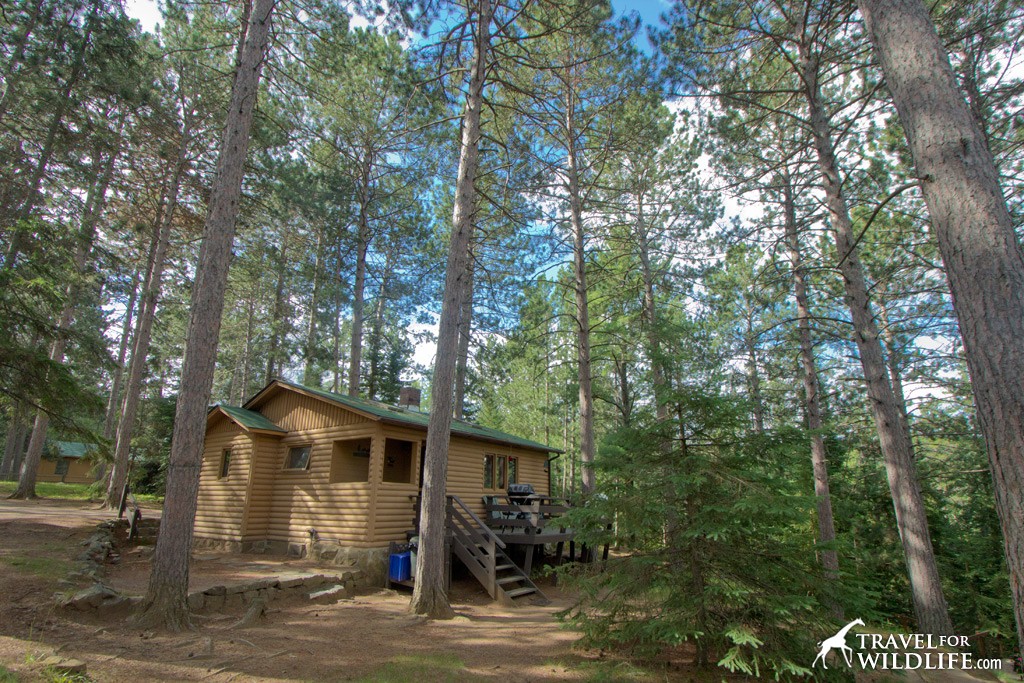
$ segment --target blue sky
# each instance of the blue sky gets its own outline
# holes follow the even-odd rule
[[[661,0],[612,0],[612,4],[613,8],[617,14],[623,14],[634,11],[638,13],[642,21],[646,24],[656,26],[659,24],[659,18],[660,14],[665,13],[669,10],[671,3]]]

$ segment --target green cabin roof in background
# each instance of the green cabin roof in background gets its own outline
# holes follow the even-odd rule
[[[80,442],[62,441],[53,442],[56,453],[59,457],[78,459],[86,457],[96,450],[95,444],[89,444]]]

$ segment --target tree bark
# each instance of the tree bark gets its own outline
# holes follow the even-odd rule
[[[304,384],[320,386],[320,377],[314,375],[315,369],[317,342],[317,320],[321,283],[321,272],[323,256],[323,237],[322,230],[317,230],[313,274],[313,286],[309,306],[309,319],[306,337],[303,379]]]
[[[383,339],[389,287],[391,274],[394,267],[395,253],[396,249],[392,248],[388,251],[381,278],[377,301],[374,307],[373,323],[371,329],[370,354],[370,362],[369,375],[367,379],[367,395],[370,399],[379,400],[382,380],[380,376],[384,343]]]
[[[180,630],[191,626],[187,601],[190,553],[208,404],[211,393],[227,278],[260,75],[268,45],[271,14],[276,0],[255,0],[233,85],[196,272],[182,373],[167,474],[166,494],[161,524],[147,590],[136,619],[136,624]]]
[[[136,268],[133,274],[130,295],[126,309],[118,351],[118,355],[111,381],[111,388],[105,413],[103,436],[107,441],[114,437],[116,424],[121,396],[121,391],[128,348],[133,336],[133,322],[138,294],[139,278],[139,268]]]
[[[284,233],[278,266],[277,279],[274,294],[274,304],[272,310],[269,345],[264,383],[268,384],[280,374],[281,367],[278,358],[281,345],[281,339],[285,334],[282,326],[285,316],[284,309],[285,305],[288,265],[289,235]]]
[[[856,238],[846,199],[843,194],[828,121],[822,104],[817,65],[805,44],[800,44],[800,72],[809,109],[810,121],[826,202],[854,330],[854,335],[866,381],[870,406],[879,437],[909,578],[916,617],[921,632],[942,635],[951,634],[953,630],[942,588],[929,532],[925,508],[912,455],[910,437],[906,431],[889,380],[878,332],[873,317],[863,268],[856,247]]]
[[[13,405],[5,441],[3,460],[0,464],[0,481],[5,481],[11,479],[15,471],[16,463],[20,464],[19,462],[24,442],[25,425],[24,421],[26,410],[25,404],[19,401]]]
[[[948,278],[963,341],[981,428],[985,438],[1009,571],[1020,652],[1024,657],[1024,398],[1019,390],[1024,382],[1024,261],[998,180],[998,174],[983,135],[962,96],[948,58],[924,5],[918,0],[859,0],[859,5],[909,143]]]
[[[64,364],[67,338],[80,299],[81,281],[86,272],[86,264],[94,243],[98,222],[106,203],[106,194],[112,179],[115,164],[120,152],[120,135],[126,118],[122,115],[119,119],[115,146],[103,161],[95,180],[88,193],[77,238],[74,259],[74,279],[66,288],[64,304],[58,321],[56,337],[52,345],[49,359],[53,365]],[[30,499],[36,497],[35,487],[38,470],[46,439],[50,415],[40,407],[37,411],[28,447],[21,468],[18,486],[10,498]]]
[[[73,104],[71,96],[84,70],[89,42],[91,40],[93,24],[92,16],[85,18],[85,31],[76,49],[72,69],[57,101],[57,105],[50,119],[45,140],[42,146],[39,158],[27,184],[23,201],[13,218],[16,222],[25,220],[30,217],[35,208],[40,195],[40,189],[56,147],[57,137],[69,106]],[[1,270],[7,270],[14,267],[22,247],[21,232],[16,229],[5,256]],[[98,2],[91,7],[90,11],[93,16],[99,8]]]
[[[427,436],[420,514],[420,542],[414,591],[411,604],[412,611],[434,618],[449,618],[453,616],[445,585],[445,537],[447,456],[453,408],[453,398],[459,322],[469,273],[468,252],[477,205],[475,184],[478,166],[484,84],[492,14],[491,0],[478,0],[473,54],[461,130],[460,155],[453,215],[453,224],[439,327],[437,349],[431,391],[431,410]]]
[[[660,423],[669,419],[669,408],[666,395],[667,391],[666,380],[667,374],[662,356],[660,332],[658,328],[658,321],[654,285],[654,273],[651,265],[650,254],[651,249],[649,231],[645,217],[645,193],[639,192],[637,198],[636,240],[643,284],[642,317],[645,324],[647,341],[652,371],[652,380],[657,419]]]
[[[353,397],[359,397],[363,334],[363,328],[366,272],[367,266],[366,261],[370,238],[370,230],[367,216],[369,200],[369,169],[365,168],[361,192],[357,236],[357,257],[352,306],[352,326],[349,365],[348,394]]]
[[[343,281],[339,270],[333,298],[334,304],[332,358],[333,379],[332,386],[332,391],[337,393],[341,390],[342,362],[341,346],[342,292]],[[342,247],[339,239],[337,247],[337,263],[342,264]]]
[[[575,113],[574,96],[570,87],[566,94],[566,118],[565,123],[567,161],[566,168],[566,189],[569,201],[570,219],[573,238],[573,277],[577,333],[577,367],[579,388],[581,480],[583,496],[591,494],[596,489],[596,479],[593,467],[596,451],[594,424],[590,331],[586,269],[586,239],[580,186],[578,175],[578,152],[575,137]]]
[[[834,544],[836,539],[833,510],[831,503],[826,449],[822,433],[824,424],[821,414],[819,381],[810,324],[811,316],[806,273],[803,264],[797,225],[792,183],[787,168],[782,175],[786,242],[788,247],[792,270],[794,297],[796,301],[800,356],[803,372],[804,403],[808,430],[810,431],[812,467],[816,500],[819,544]],[[835,548],[819,549],[818,553],[826,580],[835,583],[839,577],[839,563]],[[835,603],[833,611],[838,620],[843,620],[843,608]]]
[[[474,278],[474,265],[473,244],[471,240],[469,248],[468,260],[469,268],[467,276],[466,291],[460,315],[459,326],[458,355],[455,383],[454,417],[461,420],[465,414],[465,397],[469,360],[469,348],[471,340],[473,316]]]
[[[156,308],[159,301],[162,285],[162,278],[171,236],[181,180],[187,166],[187,154],[190,132],[186,119],[177,151],[178,155],[163,204],[158,212],[154,230],[155,240],[152,245],[151,254],[143,287],[143,295],[136,323],[121,410],[115,433],[113,460],[106,493],[105,505],[109,509],[117,508],[127,478],[130,465],[130,448],[141,396],[143,377],[148,357]]]
[[[753,311],[748,309],[746,317],[746,329],[743,341],[747,354],[747,378],[752,410],[753,425],[755,433],[760,435],[764,433],[764,404],[761,392],[761,381],[759,371],[759,362],[753,322]]]

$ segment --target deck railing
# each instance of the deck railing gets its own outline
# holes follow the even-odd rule
[[[484,505],[487,515],[487,524],[492,528],[520,530],[527,534],[536,534],[543,533],[544,529],[554,527],[564,532],[566,527],[559,520],[571,508],[563,499],[537,496],[521,503],[514,503],[506,496],[492,496]]]

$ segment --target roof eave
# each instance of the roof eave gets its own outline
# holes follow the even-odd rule
[[[565,453],[562,450],[541,445],[531,445],[512,442],[512,441],[484,435],[469,434],[458,432],[453,430],[450,435],[473,440],[525,449],[545,453]],[[382,423],[411,428],[426,432],[428,428],[426,426],[402,421],[395,418],[378,418]]]

